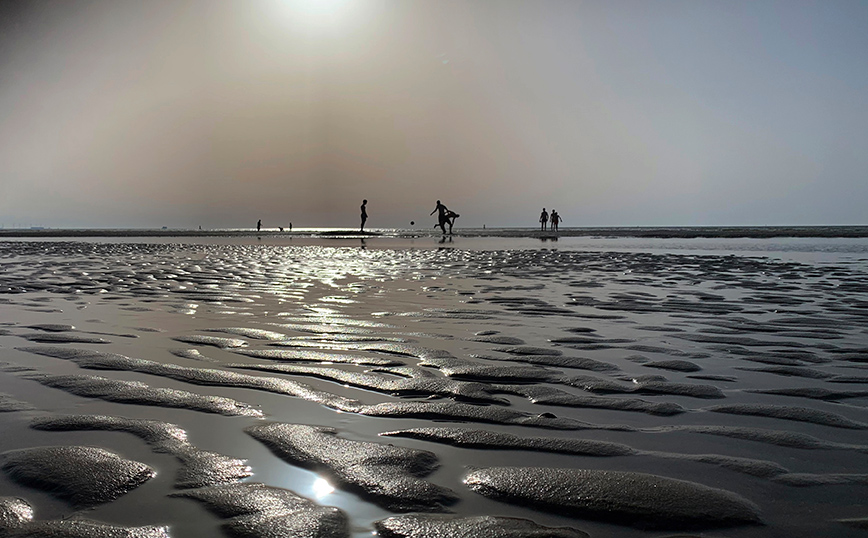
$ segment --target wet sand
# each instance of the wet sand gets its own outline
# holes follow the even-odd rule
[[[757,255],[525,248],[444,248],[436,242],[368,244],[311,237],[297,244],[240,237],[230,242],[0,241],[0,533],[75,536],[307,536],[446,536],[766,536],[862,536],[868,507],[868,255],[855,253],[815,262]]]

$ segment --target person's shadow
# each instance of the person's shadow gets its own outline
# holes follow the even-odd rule
[[[366,242],[365,238],[360,238],[361,244],[361,249],[366,249]]]

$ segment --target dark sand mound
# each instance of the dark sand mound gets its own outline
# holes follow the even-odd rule
[[[211,332],[218,332],[236,335],[259,340],[274,341],[279,341],[287,338],[287,334],[261,329],[238,327],[227,327],[225,328],[210,328],[204,330]]]
[[[235,351],[240,354],[251,357],[284,362],[302,362],[335,363],[375,366],[394,366],[403,365],[401,361],[379,357],[372,357],[323,352],[319,351],[290,349],[263,349],[249,350],[245,349]]]
[[[545,527],[525,519],[486,516],[470,517],[454,517],[438,515],[409,514],[411,515],[395,516],[374,523],[378,536],[384,538],[590,538],[587,533],[574,529],[565,527],[555,528]]]
[[[506,403],[503,399],[492,396],[490,387],[485,384],[461,381],[439,377],[425,377],[397,378],[386,373],[370,372],[351,372],[334,368],[288,365],[256,365],[230,364],[226,367],[314,377],[347,385],[398,396],[433,396],[452,397],[457,399],[493,403]]]
[[[586,425],[579,421],[567,418],[560,418],[550,413],[532,414],[500,407],[475,405],[458,402],[427,402],[393,401],[359,407],[354,412],[368,416],[404,418],[421,418],[437,420],[464,421],[501,424],[562,430],[571,430],[584,429]]]
[[[590,392],[604,394],[618,393],[625,394],[649,394],[679,396],[684,396],[702,399],[716,399],[725,398],[724,393],[716,386],[700,384],[680,383],[659,380],[655,378],[636,379],[630,384],[624,384],[608,379],[585,375],[565,377],[560,379],[561,383]]]
[[[0,497],[0,536],[7,538],[169,538],[168,528],[151,526],[143,527],[123,527],[110,525],[84,519],[33,521],[33,508],[25,501],[19,498],[9,497]]]
[[[701,370],[701,367],[689,361],[677,360],[669,360],[667,361],[656,361],[644,363],[644,366],[654,368],[684,372],[695,372]]]
[[[321,506],[288,490],[257,483],[245,483],[210,487],[179,492],[171,496],[192,498],[205,504],[208,510],[225,519],[222,526],[230,536],[241,538],[273,538],[282,537],[305,538],[347,538],[350,534],[346,514],[337,508]]]
[[[815,449],[830,450],[834,449],[853,450],[868,453],[868,445],[855,445],[826,441],[803,433],[788,431],[770,430],[757,428],[728,426],[706,426],[697,425],[693,426],[673,426],[660,428],[656,431],[683,431],[728,437],[785,447],[810,450]]]
[[[564,438],[547,438],[539,437],[525,438],[510,434],[460,428],[415,428],[381,433],[382,436],[405,437],[447,444],[460,447],[496,450],[514,450],[519,449],[544,452],[604,457],[637,454],[638,451],[626,445],[615,443],[592,440]]]
[[[0,393],[0,413],[7,412],[12,412],[28,410],[32,410],[33,406],[29,403],[23,402],[3,393]]]
[[[793,421],[813,423],[833,427],[852,429],[868,429],[868,424],[851,420],[837,414],[810,408],[778,405],[739,404],[708,407],[706,410],[714,412],[744,415],[749,415]]]
[[[146,383],[118,380],[98,376],[80,375],[67,375],[29,374],[25,377],[47,386],[64,390],[72,394],[114,402],[184,409],[230,416],[247,416],[262,417],[263,413],[248,404],[229,398],[201,395],[181,390],[149,387]]]
[[[247,342],[241,339],[220,337],[207,335],[187,335],[183,336],[173,337],[172,339],[180,342],[198,345],[207,345],[222,348],[238,348],[247,346]]]
[[[466,448],[493,450],[527,450],[531,451],[597,457],[630,456],[649,456],[672,459],[686,460],[715,465],[742,473],[765,478],[777,477],[789,473],[788,469],[773,462],[739,457],[714,454],[681,454],[669,452],[638,450],[625,444],[585,439],[537,437],[521,437],[509,434],[462,428],[416,428],[382,433],[379,435],[412,438]]]
[[[682,528],[709,528],[760,523],[757,506],[733,493],[690,482],[641,473],[571,469],[501,467],[472,471],[463,480],[473,491],[493,499],[516,504],[531,505],[568,516],[598,519],[645,528],[677,529]]]
[[[858,529],[868,530],[868,517],[863,518],[849,518],[836,520],[845,525]]]
[[[652,415],[667,416],[672,416],[680,414],[686,411],[681,405],[670,402],[651,402],[637,398],[625,398],[608,396],[577,395],[556,388],[538,385],[494,385],[499,392],[524,396],[534,403],[548,405],[579,408],[583,407],[648,413]]]
[[[176,477],[176,488],[191,488],[218,485],[236,482],[253,474],[251,469],[244,460],[198,449],[187,441],[187,432],[176,425],[160,421],[95,415],[70,415],[68,416],[44,417],[34,419],[31,423],[31,427],[38,430],[53,431],[78,431],[93,430],[127,432],[141,438],[157,452],[169,453],[175,456],[181,464]]]
[[[271,423],[245,428],[246,432],[266,445],[279,457],[291,463],[326,473],[338,484],[368,497],[382,506],[399,511],[419,510],[438,511],[458,499],[452,491],[421,479],[435,470],[438,466],[437,457],[431,452],[381,444],[347,440],[337,437],[337,430],[331,428],[289,424]]]
[[[747,389],[746,392],[750,392],[762,394],[788,396],[819,400],[832,401],[837,401],[846,399],[868,397],[868,391],[864,390],[835,390],[822,387],[800,387],[796,388],[766,389]]]
[[[101,448],[77,446],[57,446],[16,450],[0,453],[0,467],[13,480],[24,485],[47,491],[78,508],[87,508],[111,501],[138,487],[153,477],[155,473],[151,468],[141,463],[124,459],[117,455]]]
[[[73,361],[83,368],[125,371],[133,371],[161,376],[198,385],[246,388],[294,396],[340,408],[353,408],[355,401],[317,390],[305,384],[280,378],[255,376],[216,369],[193,368],[141,359],[136,359],[113,353],[101,353],[96,351],[47,346],[17,348],[22,351]]]
[[[868,474],[847,474],[843,473],[827,474],[797,473],[788,473],[774,478],[775,481],[791,486],[801,487],[854,484],[863,485],[868,485]]]
[[[64,332],[71,331],[75,330],[75,326],[66,324],[43,323],[44,324],[34,324],[25,326],[29,328],[49,332]]]
[[[35,333],[20,335],[21,337],[33,342],[42,343],[77,343],[100,344],[107,344],[111,341],[98,337],[88,336],[75,334],[59,333],[54,333],[48,332],[46,333]]]
[[[525,341],[520,338],[500,335],[478,335],[468,339],[468,340],[472,341],[509,346],[520,346],[525,344]]]

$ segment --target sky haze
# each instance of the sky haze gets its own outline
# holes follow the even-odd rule
[[[456,226],[535,226],[541,208],[558,209],[565,226],[760,225],[868,225],[868,3],[857,1],[661,1],[245,0],[34,0],[4,2],[0,14],[0,218],[2,226],[91,227],[252,227],[261,218],[265,227],[357,227],[360,200],[369,199],[367,228],[434,225],[429,214],[438,199],[462,215]]]

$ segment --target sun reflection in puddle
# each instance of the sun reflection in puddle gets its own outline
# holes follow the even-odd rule
[[[314,482],[312,486],[313,493],[316,498],[321,498],[334,492],[335,489],[326,479],[319,477]]]

